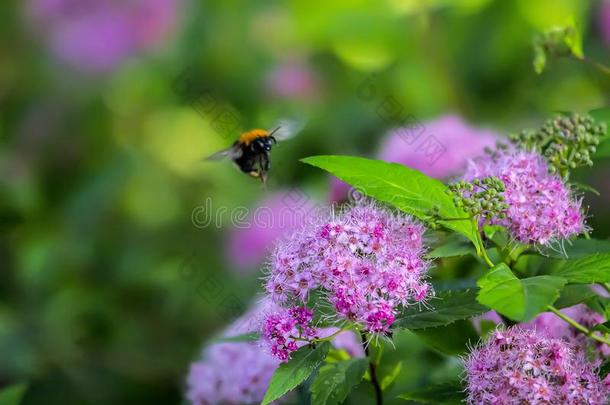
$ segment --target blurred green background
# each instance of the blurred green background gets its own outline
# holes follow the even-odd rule
[[[212,212],[252,206],[270,193],[297,187],[316,201],[327,202],[329,178],[297,160],[315,154],[353,154],[374,157],[384,133],[401,122],[379,113],[379,105],[390,96],[403,113],[423,122],[453,112],[469,122],[504,134],[539,124],[555,111],[586,111],[609,104],[610,79],[587,65],[568,59],[553,61],[541,76],[532,71],[532,40],[535,33],[574,18],[583,32],[585,55],[610,64],[610,44],[603,42],[599,3],[578,0],[304,0],[250,2],[237,0],[136,0],[128,13],[119,1],[0,1],[0,386],[26,381],[25,404],[181,403],[189,363],[198,356],[203,341],[218,332],[261,291],[258,265],[245,270],[234,265],[227,248],[231,222],[226,217],[220,226],[195,226],[192,214],[211,200]],[[242,129],[269,127],[280,117],[298,117],[308,123],[300,136],[281,144],[273,152],[273,166],[267,189],[225,163],[202,162],[201,158],[231,144]],[[596,238],[607,238],[610,234],[609,196],[585,195]],[[413,341],[407,350],[412,362],[403,381],[411,386],[429,377],[424,366],[436,356]],[[608,161],[579,173],[579,177],[603,192],[609,190]],[[363,87],[374,82],[375,95],[363,95]],[[137,9],[137,3],[148,3],[148,14]]]

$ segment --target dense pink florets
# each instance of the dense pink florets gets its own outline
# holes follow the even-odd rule
[[[507,330],[499,330],[491,334],[486,342],[482,347],[474,349],[466,360],[468,403],[473,404],[578,404],[600,405],[606,404],[610,394],[610,390],[600,379],[596,373],[597,365],[587,361],[582,351],[575,350],[574,346],[564,340],[549,338],[535,331],[514,327]]]
[[[237,342],[212,344],[203,351],[201,359],[191,364],[187,382],[187,397],[192,405],[201,405],[225,403],[232,404],[259,403],[263,398],[272,375],[280,362],[274,357],[260,348],[257,343]],[[254,309],[232,324],[222,335],[226,336],[235,336],[258,329],[263,318],[277,309],[276,305],[267,300],[257,305]]]
[[[505,185],[504,198],[509,207],[504,219],[496,218],[491,222],[507,227],[515,239],[524,244],[548,244],[552,242],[572,237],[584,231],[585,227],[583,214],[581,210],[581,202],[572,198],[570,191],[559,176],[550,174],[543,158],[534,152],[517,152],[501,155],[495,158],[488,157],[470,162],[464,179],[470,181],[476,178],[482,178],[492,176],[498,177]]]
[[[388,331],[395,319],[398,306],[423,301],[432,293],[430,285],[425,281],[428,264],[422,258],[424,251],[422,243],[424,227],[406,215],[395,215],[371,203],[360,203],[337,215],[333,215],[279,243],[272,256],[270,273],[266,286],[269,295],[278,303],[306,303],[313,290],[321,290],[332,305],[337,318],[357,322],[370,332],[383,333]]]
[[[318,331],[311,326],[314,312],[304,307],[293,307],[289,309],[281,308],[266,318],[263,328],[263,341],[269,348],[272,355],[282,361],[287,361],[292,353],[302,346],[304,341],[317,337]]]

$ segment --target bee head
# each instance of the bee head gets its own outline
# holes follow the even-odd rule
[[[254,150],[256,151],[263,152],[270,152],[274,143],[270,136],[266,138],[259,138],[253,141],[252,145]]]

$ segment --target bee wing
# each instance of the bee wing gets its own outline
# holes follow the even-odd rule
[[[225,159],[225,158],[234,159],[241,157],[242,151],[239,145],[234,145],[228,148],[217,152],[205,158],[204,160],[209,161],[215,161]]]
[[[300,120],[285,119],[280,121],[271,129],[270,134],[271,135],[278,140],[285,140],[290,138],[296,135],[303,129],[305,125],[304,121]]]

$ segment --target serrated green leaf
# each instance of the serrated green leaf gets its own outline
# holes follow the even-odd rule
[[[548,276],[539,276],[519,280],[505,263],[500,263],[490,270],[478,280],[477,284],[480,288],[478,299],[480,303],[516,321],[529,321],[538,314],[545,311],[547,306],[556,301],[567,280],[560,277]]]
[[[212,340],[211,343],[231,343],[252,342],[260,340],[260,333],[256,332],[250,332],[242,334],[233,336],[225,336],[217,338]]]
[[[435,404],[462,404],[465,400],[465,393],[463,388],[458,381],[454,383],[447,383],[432,385],[427,387],[414,390],[399,395],[398,398],[424,403]]]
[[[469,289],[453,291],[449,290],[439,292],[435,298],[428,303],[431,308],[421,308],[416,305],[412,305],[403,309],[397,317],[395,324],[395,328],[403,328],[414,330],[447,325],[459,320],[468,319],[486,312],[488,309],[477,301],[477,292],[475,288]]]
[[[589,285],[575,284],[573,285],[566,285],[563,289],[561,293],[559,298],[555,301],[554,306],[559,309],[566,308],[582,303],[595,296],[596,294]]]
[[[21,402],[26,390],[27,386],[24,382],[21,384],[16,384],[0,390],[0,405],[19,405]]]
[[[327,171],[343,181],[353,186],[359,191],[366,195],[391,204],[404,211],[421,219],[428,219],[435,207],[442,218],[465,218],[468,214],[455,206],[452,199],[446,192],[446,186],[438,180],[427,176],[418,171],[399,164],[348,156],[315,156],[303,159],[303,162]],[[480,248],[476,234],[477,229],[470,221],[462,220],[440,221],[443,226],[464,235]]]
[[[429,252],[426,256],[432,259],[439,258],[462,256],[470,254],[476,254],[471,245],[468,241],[461,237],[459,238],[452,238],[448,239],[445,243],[435,248]]]
[[[354,387],[360,383],[368,366],[368,360],[365,358],[354,358],[349,360],[330,363],[321,367],[311,386],[312,400],[312,404],[317,405],[332,405],[342,403],[347,397]]]
[[[568,283],[577,284],[587,284],[599,282],[610,282],[610,253],[598,253],[571,260],[567,260],[564,266],[563,266],[553,273],[553,275],[566,279]]]
[[[323,342],[314,349],[308,346],[304,346],[292,354],[292,358],[287,363],[283,363],[277,368],[272,377],[261,405],[265,405],[279,398],[305,381],[311,374],[324,360],[329,350],[330,346],[329,342]]]

